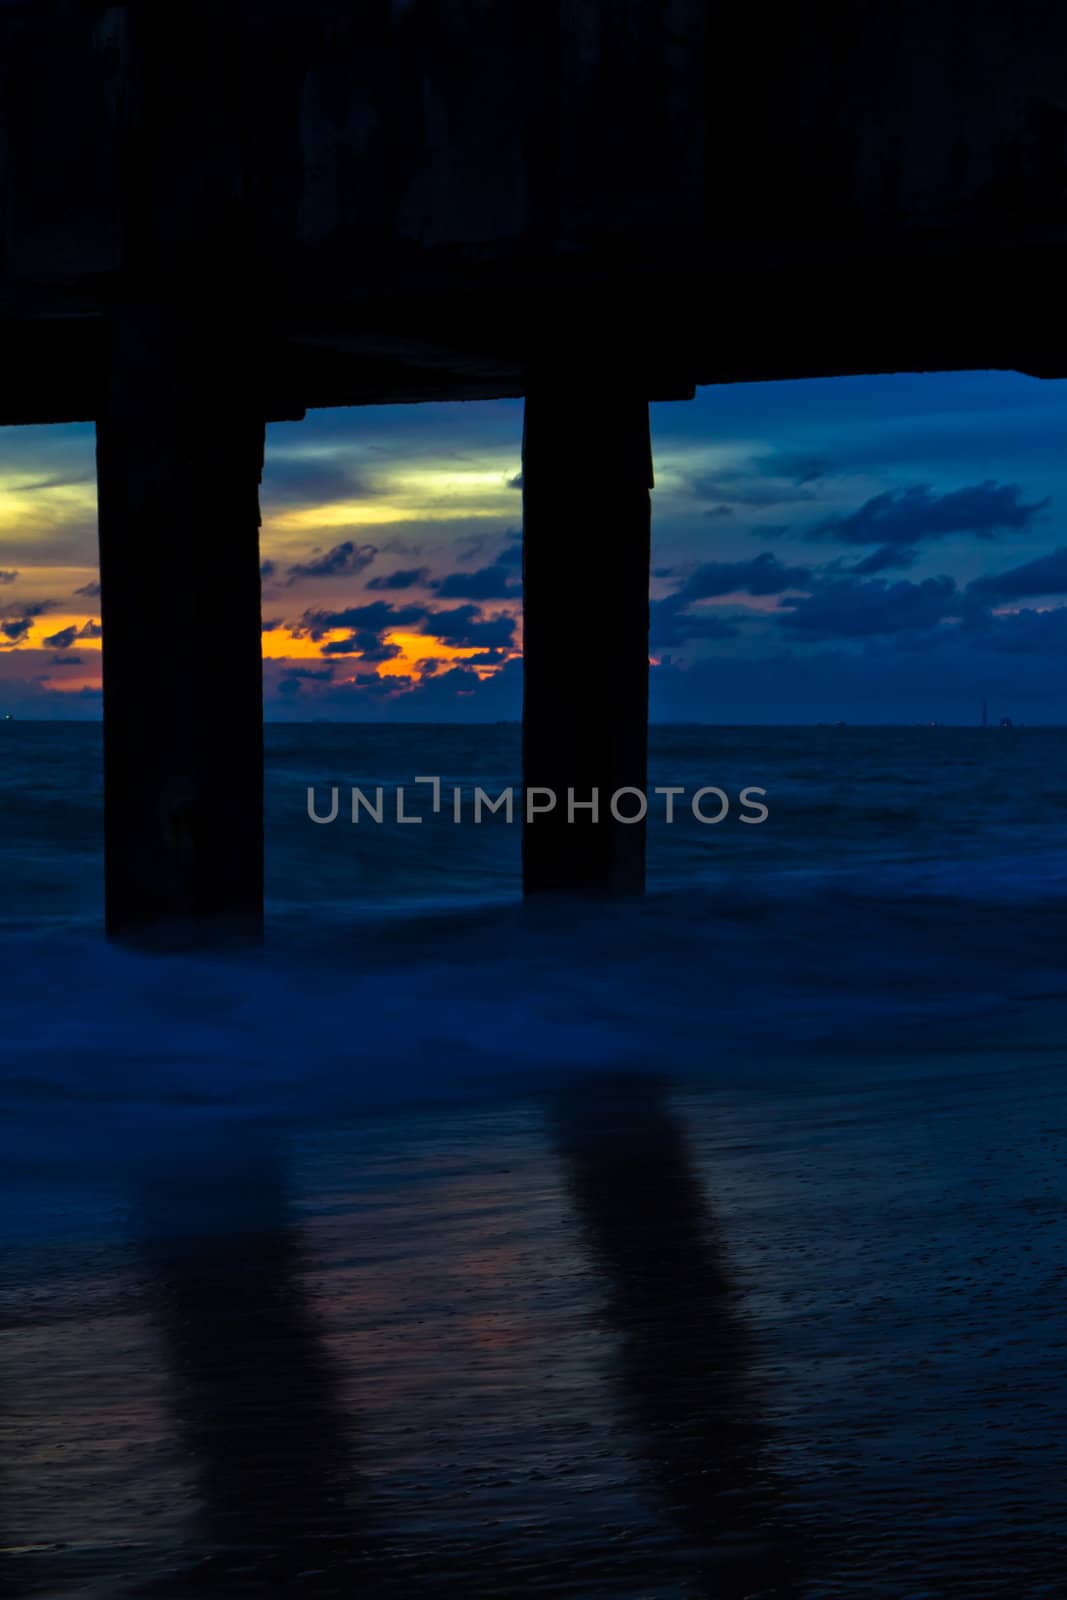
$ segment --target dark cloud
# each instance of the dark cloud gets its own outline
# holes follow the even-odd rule
[[[521,585],[515,576],[516,561],[510,548],[493,563],[470,572],[455,571],[433,585],[440,598],[476,600],[517,599],[521,596]],[[521,564],[521,545],[518,549],[518,563]]]
[[[780,595],[790,590],[806,587],[812,580],[811,568],[786,565],[769,551],[745,561],[704,563],[693,571],[676,591],[650,606],[650,643],[654,649],[677,648],[688,641],[725,639],[738,633],[737,619],[706,612],[691,612],[688,608],[699,601],[740,593],[762,596]]]
[[[986,481],[940,495],[924,485],[886,491],[869,499],[849,516],[827,519],[808,530],[808,538],[833,538],[848,544],[911,545],[927,540],[965,533],[984,538],[1026,529],[1047,506],[1048,500],[1025,503],[1020,485]]]
[[[274,688],[274,692],[289,699],[300,694],[305,683],[331,684],[334,680],[334,670],[331,664],[318,668],[307,668],[295,666],[287,666],[280,676]]]
[[[516,625],[514,617],[504,615],[485,619],[477,605],[464,605],[449,610],[432,613],[423,624],[421,631],[453,647],[492,648],[507,648],[513,645]]]
[[[466,695],[478,693],[482,681],[477,673],[465,663],[441,669],[434,677],[433,684],[435,691],[449,691]]]
[[[352,540],[346,540],[325,552],[316,552],[308,562],[294,564],[289,567],[286,580],[287,585],[309,578],[349,576],[356,574],[372,564],[378,553],[377,547],[371,545],[357,546]]]
[[[736,621],[715,614],[678,612],[668,602],[660,601],[650,605],[650,648],[657,650],[680,648],[685,643],[700,640],[721,640],[736,636],[739,630]]]
[[[382,677],[372,670],[364,671],[356,667],[351,676],[347,676],[337,685],[337,691],[348,696],[356,694],[365,700],[384,702],[391,699],[399,689],[404,689],[415,680],[399,675]]]
[[[330,631],[347,630],[351,638],[324,647],[333,654],[350,654],[373,648],[375,639],[384,649],[383,634],[396,629],[413,629],[457,647],[486,648],[509,647],[513,641],[516,623],[511,616],[484,618],[478,605],[470,604],[439,611],[420,604],[397,605],[380,600],[336,611],[308,610],[293,631],[320,642]],[[390,659],[392,654],[383,654],[378,659]]]
[[[522,539],[521,528],[511,527],[501,531],[467,533],[453,540],[453,547],[457,553],[457,561],[462,565],[478,561],[484,566],[503,566],[520,569],[522,562]]]
[[[1020,655],[1046,656],[1061,659],[1067,652],[1067,607],[1060,606],[1046,610],[1025,609],[1000,616],[981,616],[972,620],[966,628],[967,642],[1001,653]]]
[[[99,581],[94,580],[75,590],[74,595],[89,598],[99,598],[101,593],[101,587]]]
[[[24,605],[16,612],[0,618],[0,636],[13,644],[21,642],[27,635],[35,619],[54,607],[56,602],[52,600],[45,600]]]
[[[371,498],[380,491],[352,465],[326,456],[277,456],[268,452],[264,470],[262,492],[264,503],[270,505],[297,505],[302,507]]]
[[[283,618],[272,618],[263,621],[261,624],[261,633],[271,633],[283,625]]]
[[[522,490],[524,484],[524,480],[522,471],[507,479],[507,487],[517,490]]]
[[[776,595],[790,589],[805,587],[811,581],[812,573],[809,567],[784,565],[772,552],[764,552],[757,557],[744,561],[704,563],[696,569],[670,599],[678,607],[695,601],[735,593],[746,593],[756,596]]]
[[[100,624],[95,621],[95,619],[91,619],[82,626],[77,635],[78,639],[98,639],[102,637],[103,630]]]
[[[50,665],[67,667],[74,666],[79,666],[83,664],[83,658],[75,654],[69,654],[55,656],[51,658]]]
[[[806,484],[787,477],[772,479],[769,475],[773,469],[766,466],[762,458],[756,458],[744,466],[695,475],[689,481],[690,492],[698,499],[714,502],[711,514],[717,516],[729,515],[734,506],[743,506],[750,509],[761,509],[783,504],[793,504],[814,499],[814,492]]]
[[[18,570],[0,570],[0,585],[8,585],[14,583],[17,579],[19,575]]]
[[[388,545],[388,556],[395,557],[421,558],[424,553],[424,548],[422,543],[390,537]]]
[[[273,578],[277,570],[277,563],[269,558],[261,562],[260,567],[260,572],[261,580],[265,582]]]
[[[914,565],[918,558],[919,553],[915,546],[905,545],[882,545],[870,554],[846,569],[850,573],[857,576],[870,576],[886,570],[904,570]]]
[[[75,625],[71,625],[44,639],[44,646],[59,650],[68,650],[79,636],[79,630]]]
[[[416,627],[431,615],[429,608],[420,604],[398,606],[386,601],[375,601],[335,611],[309,610],[304,613],[299,624],[293,625],[292,630],[297,636],[306,635],[317,641],[333,630],[371,630],[378,634],[391,629]]]
[[[462,535],[453,542],[460,562],[472,561],[484,556],[496,542],[496,537],[485,532]]]
[[[365,587],[372,591],[403,591],[427,582],[429,574],[428,569],[424,567],[400,569],[388,574],[382,574],[370,580]]]
[[[763,722],[835,720],[863,723],[948,721],[978,726],[983,698],[988,698],[990,715],[1064,724],[1061,664],[1067,652],[1067,605],[1042,611],[1025,610],[1004,615],[985,613],[915,635],[890,634],[837,643],[774,650],[740,661],[725,651],[695,662],[655,669],[651,682],[652,715],[655,721],[726,720]]]
[[[322,646],[322,654],[327,655],[357,655],[364,661],[370,663],[382,662],[394,659],[401,654],[400,646],[384,642],[376,632],[361,630],[351,634],[345,639],[328,642]]]
[[[411,682],[407,692],[398,699],[390,699],[387,707],[390,718],[414,721],[431,720],[464,721],[515,721],[521,713],[523,671],[521,661],[513,659],[485,680],[467,663],[449,666]]]
[[[998,574],[984,576],[971,583],[967,592],[970,597],[990,604],[1027,597],[1067,594],[1067,547],[1060,547],[1053,552]]]
[[[465,658],[464,664],[469,667],[479,667],[502,666],[509,658],[506,650],[499,648],[494,648],[481,651],[475,655]]]
[[[763,474],[786,478],[797,484],[806,485],[821,480],[833,471],[833,465],[827,457],[813,454],[791,454],[785,453],[759,457],[756,465]]]
[[[315,694],[302,695],[304,681],[294,673],[286,673],[267,697],[286,716],[320,717],[324,714],[410,723],[427,721],[470,722],[517,721],[521,710],[522,662],[513,658],[485,679],[467,663],[433,663],[433,670],[381,677],[373,671],[351,670],[346,662],[343,676],[316,687]]]
[[[853,639],[933,628],[948,617],[960,615],[962,601],[955,583],[950,577],[929,578],[917,584],[904,579],[892,584],[880,579],[860,580],[849,576],[820,583],[809,596],[780,599],[782,628],[812,640]]]
[[[395,659],[402,654],[400,646],[376,639],[363,642],[359,658],[365,663],[381,663]],[[329,651],[330,646],[324,647]]]

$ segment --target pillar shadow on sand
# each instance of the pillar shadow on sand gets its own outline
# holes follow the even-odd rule
[[[155,1592],[188,1593],[201,1588],[236,1594],[350,1593],[374,1557],[365,1522],[364,1487],[356,1456],[356,1421],[345,1408],[338,1373],[323,1342],[304,1281],[305,1265],[298,1229],[290,1211],[280,1156],[262,1148],[223,1168],[164,1174],[144,1183],[139,1198],[142,1258],[151,1275],[157,1322],[172,1377],[175,1420],[192,1471],[198,1512],[192,1552]]]
[[[684,1129],[670,1108],[666,1087],[650,1078],[607,1083],[602,1078],[560,1095],[551,1110],[555,1136],[592,1263],[604,1282],[603,1323],[618,1338],[614,1376],[623,1420],[634,1436],[636,1463],[659,1504],[666,1529],[670,1577],[697,1593],[733,1600],[752,1595],[794,1596],[798,1593],[803,1552],[782,1521],[781,1487],[768,1460],[769,1434],[761,1415],[752,1363],[754,1354],[716,1220],[705,1197]]]
[[[549,1536],[541,1559],[483,1529],[473,1506],[459,1561],[420,1524],[418,1504],[377,1504],[359,1460],[359,1421],[315,1318],[300,1235],[289,1204],[280,1154],[264,1147],[219,1164],[199,1163],[143,1181],[137,1203],[139,1247],[170,1379],[178,1450],[169,1471],[195,1507],[189,1540],[170,1563],[170,1576],[141,1588],[144,1594],[466,1595],[591,1593],[599,1580],[604,1593],[685,1592],[727,1599],[797,1595],[802,1552],[785,1527],[753,1370],[754,1353],[715,1220],[702,1189],[686,1137],[657,1082],[598,1083],[559,1095],[550,1115],[588,1262],[601,1286],[603,1327],[615,1337],[606,1379],[621,1422],[620,1476],[645,1485],[656,1535],[627,1542],[583,1540],[584,1580],[566,1578],[567,1544]]]

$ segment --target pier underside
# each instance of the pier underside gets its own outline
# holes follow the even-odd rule
[[[108,805],[108,923],[116,933],[184,920],[200,930],[257,925],[262,903],[256,491],[265,423],[322,407],[526,396],[526,782],[562,791],[642,787],[647,703],[648,401],[691,397],[697,385],[882,371],[1011,368],[1045,377],[1067,374],[1060,306],[1067,253],[1067,121],[1061,93],[1067,19],[1036,0],[985,8],[825,0],[776,20],[699,0],[586,0],[575,6],[497,7],[470,0],[392,0],[357,8],[322,0],[3,1],[0,20],[0,424],[91,420],[98,423]],[[526,889],[633,893],[643,880],[641,824],[568,822],[558,811],[525,840]],[[191,648],[181,681],[144,683],[152,609],[180,606],[194,640],[206,602],[194,574],[208,551],[233,628]],[[571,599],[557,572],[565,557],[576,582],[608,583],[612,652],[577,690],[552,654]],[[575,419],[595,435],[602,476],[595,503],[567,467]],[[189,482],[218,483],[208,524],[190,516]]]

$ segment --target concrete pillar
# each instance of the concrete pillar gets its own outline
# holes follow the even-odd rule
[[[646,791],[647,759],[651,450],[647,399],[612,383],[561,384],[533,388],[527,399],[523,448],[524,556],[524,790],[523,872],[525,894],[560,892],[616,896],[642,893],[645,873],[645,822],[620,822],[611,815],[611,800],[621,788]],[[540,788],[556,793],[555,809],[525,820]],[[629,818],[641,810],[638,794],[619,796],[618,811]],[[598,819],[580,803],[591,799],[597,793]]]
[[[222,939],[258,933],[262,920],[262,696],[258,490],[263,458],[264,423],[249,404],[240,353],[204,315],[161,306],[127,305],[114,313],[108,402],[97,431],[105,749],[106,923],[110,935],[155,933],[165,938]]]

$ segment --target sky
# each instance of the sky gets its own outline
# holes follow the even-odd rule
[[[652,405],[655,468],[650,691],[652,720],[723,723],[978,722],[985,699],[991,720],[1067,722],[1067,383],[982,373],[901,375],[703,387],[694,400]],[[269,426],[262,503],[265,712],[272,720],[489,721],[517,719],[521,704],[521,401],[311,411],[303,422]],[[99,716],[101,647],[92,426],[0,428],[0,714],[50,718]],[[557,555],[567,618],[558,643],[577,671],[612,648],[612,622],[594,593],[569,586],[567,545]],[[182,653],[184,620],[156,618],[153,649]],[[612,464],[584,454],[576,440],[575,471],[604,475]],[[591,526],[605,565],[612,560],[612,528]]]

